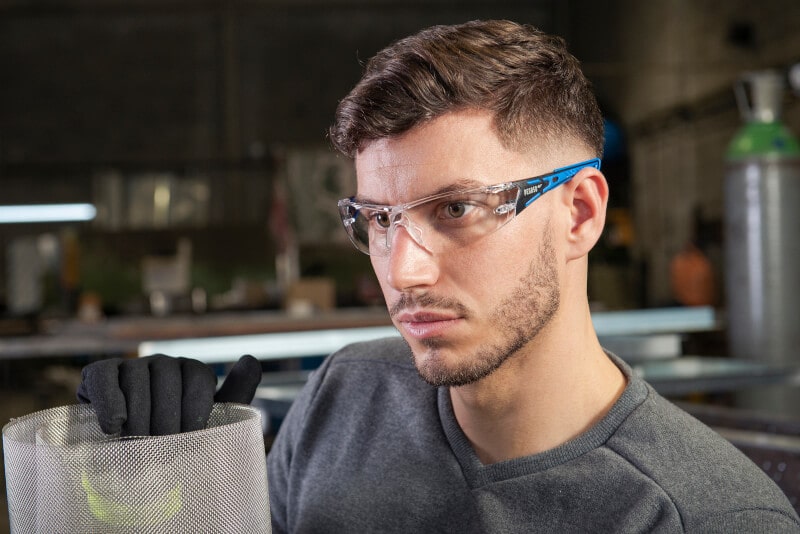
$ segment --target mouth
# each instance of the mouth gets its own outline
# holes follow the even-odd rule
[[[460,316],[452,314],[430,311],[418,311],[416,312],[406,312],[396,315],[394,319],[398,326],[409,336],[415,339],[422,340],[445,335],[447,331],[463,322],[464,318]]]

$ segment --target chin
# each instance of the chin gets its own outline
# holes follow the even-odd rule
[[[480,358],[475,360],[456,355],[452,351],[439,348],[427,348],[420,351],[414,351],[414,363],[420,377],[430,385],[438,387],[456,387],[475,383],[493,373],[501,363],[494,360]]]
[[[448,364],[445,352],[451,352],[445,350],[440,346],[430,346],[430,343],[422,345],[418,342],[411,344],[414,364],[421,378],[430,384],[436,386],[450,385],[454,374],[458,374],[458,371]]]

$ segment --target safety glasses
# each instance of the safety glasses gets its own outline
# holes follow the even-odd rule
[[[394,234],[398,227],[403,227],[418,245],[435,254],[440,254],[471,243],[498,230],[533,202],[549,191],[567,182],[581,170],[588,167],[600,168],[600,159],[595,158],[557,169],[547,174],[511,182],[437,194],[399,205],[393,206],[362,203],[352,198],[342,199],[337,203],[343,224],[351,241],[358,250],[371,256],[387,256],[390,252]]]

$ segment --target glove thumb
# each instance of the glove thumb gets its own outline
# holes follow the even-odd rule
[[[219,390],[217,392],[214,397],[214,402],[230,402],[246,404],[250,404],[253,399],[257,387],[261,380],[262,376],[261,364],[257,359],[250,355],[244,355],[239,360],[231,369]]]

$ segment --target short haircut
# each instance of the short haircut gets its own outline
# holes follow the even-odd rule
[[[492,113],[499,138],[507,148],[521,150],[535,142],[562,143],[569,138],[584,145],[598,157],[603,153],[603,120],[590,84],[582,72],[578,60],[569,53],[562,38],[546,34],[534,27],[507,21],[474,21],[452,26],[434,26],[391,44],[368,61],[361,80],[339,104],[329,134],[333,147],[351,158],[372,141],[398,136],[419,125],[453,111],[472,109],[486,110]]]

